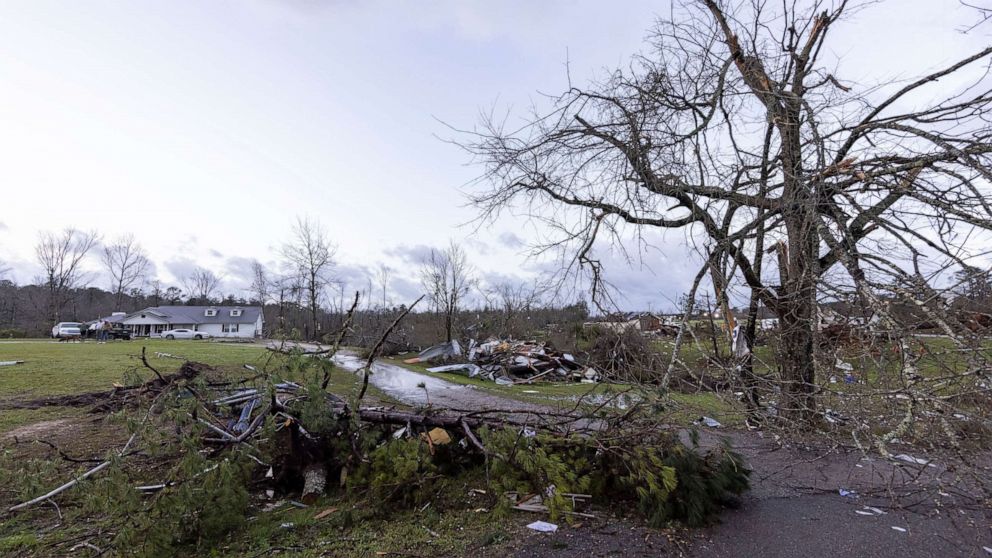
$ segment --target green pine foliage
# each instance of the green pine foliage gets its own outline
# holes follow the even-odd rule
[[[629,444],[636,439],[636,447],[610,446],[595,437],[572,436],[566,439],[540,434],[524,438],[516,432],[505,429],[482,432],[484,443],[492,452],[506,457],[493,461],[490,475],[497,489],[525,494],[541,494],[554,520],[571,512],[572,500],[563,495],[567,493],[588,493],[600,504],[631,502],[650,525],[660,527],[677,520],[693,526],[709,522],[722,506],[747,489],[749,472],[740,457],[725,447],[705,454],[686,446],[667,433],[657,433],[621,439],[620,444]]]

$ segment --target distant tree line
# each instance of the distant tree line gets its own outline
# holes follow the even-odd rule
[[[390,297],[391,268],[381,264],[359,289],[353,289],[336,274],[336,247],[317,219],[298,218],[289,240],[280,248],[281,262],[271,268],[254,259],[251,264],[251,285],[240,293],[222,293],[223,278],[210,270],[198,266],[179,279],[178,285],[166,285],[152,276],[153,265],[141,244],[129,233],[104,244],[97,233],[69,227],[59,232],[40,232],[34,255],[43,272],[29,284],[17,285],[10,276],[10,267],[0,262],[0,337],[46,335],[58,321],[89,321],[117,312],[131,312],[147,307],[165,305],[263,305],[267,336],[323,341],[327,332],[338,330],[354,294],[358,295],[350,341],[358,345],[376,337],[404,306]],[[511,283],[482,284],[463,248],[453,241],[444,249],[432,249],[422,260],[418,274],[426,301],[396,334],[395,347],[415,348],[438,342],[489,336],[524,336],[552,324],[586,319],[588,311],[584,303],[562,306],[537,284]],[[96,261],[103,270],[104,285],[96,285],[98,275],[88,271]]]

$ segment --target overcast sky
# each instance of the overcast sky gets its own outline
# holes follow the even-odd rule
[[[437,138],[452,135],[440,121],[467,128],[493,106],[521,115],[541,92],[559,92],[566,86],[565,61],[569,61],[572,81],[583,82],[623,62],[638,49],[657,12],[668,10],[665,1],[593,1],[360,2],[292,0],[121,2],[30,0],[0,4],[0,259],[12,267],[15,281],[30,282],[39,270],[32,251],[39,232],[71,226],[99,231],[106,242],[131,231],[148,251],[163,283],[174,284],[196,264],[225,276],[225,293],[247,286],[246,267],[252,257],[273,266],[298,214],[320,219],[337,245],[342,275],[358,288],[365,272],[382,262],[396,269],[392,296],[397,302],[415,296],[415,266],[425,248],[457,240],[465,244],[475,265],[486,277],[532,277],[549,265],[524,256],[534,233],[524,221],[502,221],[480,230],[465,225],[475,214],[466,206],[462,188],[480,173],[458,149]],[[953,0],[892,0],[868,9],[835,33],[828,52],[839,61],[839,79],[874,83],[912,76],[977,50],[989,39],[988,33],[960,34],[959,29],[976,16]],[[687,287],[694,270],[679,234],[661,239],[634,270],[616,265],[613,274],[627,308],[664,308]]]

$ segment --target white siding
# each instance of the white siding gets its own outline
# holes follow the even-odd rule
[[[253,338],[255,335],[256,327],[256,323],[244,323],[238,324],[238,332],[224,332],[222,324],[212,323],[214,324],[199,324],[196,329],[207,333],[213,337],[220,338]]]

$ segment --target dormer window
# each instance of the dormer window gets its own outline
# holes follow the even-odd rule
[[[233,317],[239,317],[243,314],[241,309],[233,309],[231,310],[230,311],[230,316]]]
[[[206,309],[204,315],[207,317],[213,317],[217,315],[217,310],[212,308],[208,309]]]

